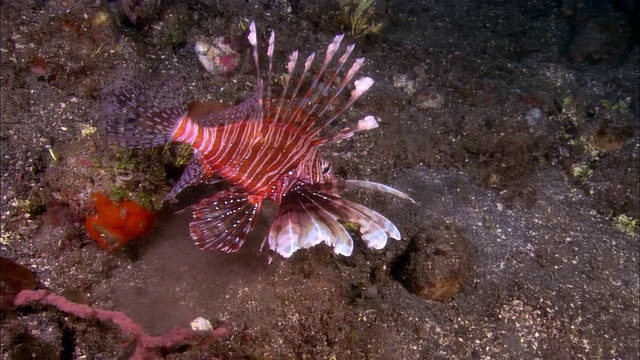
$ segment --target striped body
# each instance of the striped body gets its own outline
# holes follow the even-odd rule
[[[312,157],[317,143],[309,133],[300,131],[295,127],[280,123],[271,123],[264,121],[246,121],[214,127],[203,127],[186,116],[180,121],[172,137],[173,141],[187,143],[199,152],[201,164],[209,175],[216,174],[236,186],[255,196],[278,202],[283,194],[293,185],[291,181],[299,164],[307,158]]]
[[[382,184],[356,180],[337,180],[332,172],[331,163],[322,158],[319,150],[325,144],[349,138],[359,131],[374,129],[379,125],[374,116],[366,116],[354,125],[326,137],[320,134],[374,84],[371,78],[353,79],[365,59],[356,59],[345,74],[341,71],[355,47],[347,46],[331,72],[327,70],[340,46],[343,36],[336,36],[327,49],[324,60],[315,74],[310,71],[316,53],[311,54],[299,69],[297,51],[290,55],[282,92],[273,97],[271,85],[275,34],[271,33],[267,52],[268,68],[266,85],[260,75],[256,29],[252,22],[249,38],[258,75],[256,93],[236,106],[224,107],[214,103],[194,102],[171,108],[144,111],[138,102],[144,98],[138,89],[120,93],[115,98],[116,105],[131,111],[122,111],[123,116],[110,119],[106,127],[108,137],[121,145],[131,148],[153,147],[172,142],[186,143],[193,147],[194,157],[187,165],[182,176],[169,193],[166,199],[172,199],[187,187],[202,182],[225,181],[230,187],[183,210],[193,212],[193,220],[190,224],[190,236],[201,249],[216,249],[228,252],[239,250],[248,234],[255,226],[263,201],[270,200],[280,205],[267,237],[270,249],[285,257],[291,256],[296,250],[324,243],[332,247],[337,254],[350,255],[353,248],[352,238],[340,222],[359,224],[363,240],[372,248],[379,249],[385,246],[388,238],[400,239],[399,231],[388,219],[371,209],[340,197],[341,190],[360,188],[384,192],[408,199],[408,195]],[[348,97],[343,96],[348,85],[354,85]],[[324,86],[318,86],[322,79]]]

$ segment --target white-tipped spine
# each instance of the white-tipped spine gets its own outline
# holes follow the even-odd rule
[[[344,64],[347,60],[348,58],[351,54],[355,47],[355,44],[351,44],[346,47],[345,52],[341,58],[340,59],[340,63]]]
[[[257,42],[257,36],[256,27],[253,21],[250,25],[250,32],[248,38],[249,41],[252,46],[253,52],[252,50],[255,66],[256,67],[258,86],[261,87],[262,85],[262,81],[259,64],[259,60]]]
[[[332,43],[328,46],[326,56],[327,61],[328,61],[332,58],[339,47],[344,36],[344,34],[336,35]]]
[[[355,75],[362,65],[364,61],[364,58],[360,58],[356,59],[351,67],[347,73],[343,82],[340,87],[342,87],[352,79]]]
[[[303,100],[303,102],[307,102],[310,98],[312,92],[316,87],[318,83],[338,49],[344,36],[345,35],[337,35],[331,44],[327,47],[327,51],[324,62],[321,66]],[[341,56],[335,69],[327,81],[327,84],[331,84],[339,73],[356,45],[350,44],[352,45],[347,46],[343,55]],[[311,111],[309,111],[305,120],[313,113],[322,99],[328,97],[330,86],[326,86],[322,91],[321,96],[317,97],[312,107]],[[331,98],[317,116],[319,118],[328,110],[333,102],[341,92],[344,86],[338,88]]]
[[[369,87],[373,84],[373,79],[366,77],[356,81],[356,88],[352,91],[349,99],[346,104],[339,109],[325,124],[325,126],[332,122],[341,114],[346,110],[349,109],[358,98],[367,91]],[[346,86],[352,79],[364,62],[364,58],[358,58],[351,67],[343,80],[330,100],[331,104],[339,94],[343,91]],[[322,114],[325,112],[326,108],[320,113]]]
[[[301,74],[295,89],[292,93],[289,101],[291,105],[296,98],[306,76],[310,68],[315,57],[315,52],[310,54],[305,61],[304,68],[302,74]],[[287,109],[287,111],[292,113],[299,112],[299,110],[303,109],[307,102],[308,92],[314,87],[311,85],[307,94],[301,98],[300,102],[298,106],[295,110],[296,111],[290,112],[294,109]],[[288,123],[292,124],[298,121],[298,116],[288,118]]]
[[[251,22],[250,27],[250,32],[248,38],[249,41],[252,46],[255,47],[257,46],[257,34],[256,27],[254,22]]]
[[[289,57],[289,61],[287,65],[287,68],[290,79],[292,75],[298,58],[298,52],[297,50],[293,52],[292,52]]]
[[[307,58],[305,62],[304,69],[304,75],[308,71],[312,64],[315,57],[315,52],[312,52]]]
[[[289,87],[290,82],[297,63],[298,55],[299,55],[297,50],[291,53],[289,57],[289,61],[287,65],[287,69],[288,73],[285,79],[284,87],[280,96],[279,102],[278,106],[277,111],[273,119],[273,123],[279,121],[280,115],[284,105],[285,98],[287,94]]]
[[[273,61],[273,56],[275,44],[275,32],[272,30],[269,39],[269,44],[267,52],[268,60],[267,85],[267,91],[266,98],[267,100],[265,106],[267,115],[269,115],[271,111],[272,85]]]
[[[272,59],[273,57],[274,50],[275,44],[275,32],[273,31],[272,30],[270,36],[269,40],[269,44],[267,54],[268,57]]]
[[[261,73],[259,63],[259,59],[257,41],[257,33],[255,23],[251,21],[250,28],[250,32],[248,36],[249,41],[252,46],[252,50],[254,62],[255,63],[258,93],[260,94],[258,102],[260,107],[258,113],[256,114],[258,118],[263,119],[264,117],[264,107],[265,105],[263,96],[263,80],[261,77]]]
[[[351,96],[357,99],[358,98],[367,91],[368,91],[371,86],[373,85],[374,81],[372,78],[368,77],[364,77],[359,79],[354,82],[355,88],[351,93]]]
[[[378,127],[379,126],[377,120],[374,116],[369,115],[362,119],[358,121],[357,127],[356,131],[361,131],[370,130]]]

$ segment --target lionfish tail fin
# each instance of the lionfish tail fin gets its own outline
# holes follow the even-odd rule
[[[400,240],[401,236],[398,229],[391,221],[375,211],[364,206],[336,196],[317,192],[307,187],[300,187],[286,194],[269,232],[268,238],[270,249],[277,252],[285,258],[290,257],[296,250],[313,246],[322,242],[334,248],[334,253],[347,256],[351,255],[353,248],[353,240],[340,221],[353,224],[359,227],[362,238],[369,248],[381,249],[385,246],[389,237]]]
[[[148,111],[139,106],[141,96],[139,90],[133,88],[128,91],[121,91],[111,96],[112,106],[117,108],[114,116],[110,116],[104,124],[104,131],[109,141],[113,142],[128,148],[147,148],[162,145],[171,141],[172,134],[176,126],[187,114],[186,104],[161,110],[154,108]]]
[[[198,247],[203,250],[207,249],[218,250],[229,253],[238,251],[244,242],[246,237],[256,224],[261,204],[261,199],[255,199],[248,194],[235,192],[230,189],[219,193],[181,211],[193,210],[194,221],[190,223],[190,235]]]

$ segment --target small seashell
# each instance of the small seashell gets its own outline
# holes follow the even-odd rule
[[[213,40],[203,39],[198,40],[194,45],[194,49],[198,59],[201,64],[206,71],[213,75],[218,75],[228,73],[236,69],[239,63],[239,53],[232,47],[230,39],[226,35]]]
[[[190,324],[193,331],[200,332],[209,332],[213,331],[213,328],[209,320],[206,319],[202,317],[197,317],[197,318],[193,320]]]

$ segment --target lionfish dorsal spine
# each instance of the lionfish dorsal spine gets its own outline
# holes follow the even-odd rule
[[[256,66],[257,80],[260,81],[261,77],[259,62],[258,50],[257,43],[257,34],[256,27],[254,22],[251,22],[250,27],[250,32],[248,36],[248,39],[252,48],[252,53],[255,65]]]
[[[275,33],[271,31],[267,52],[268,61],[266,91],[266,96],[261,97],[262,110],[259,119],[265,120],[271,123],[281,123],[286,125],[299,127],[301,131],[308,131],[317,134],[351,106],[363,93],[367,91],[369,87],[356,86],[356,90],[352,91],[351,98],[335,112],[330,119],[319,124],[316,121],[332,108],[335,101],[353,79],[364,62],[364,58],[356,59],[341,82],[333,91],[329,89],[342,70],[355,48],[354,44],[348,45],[340,57],[334,69],[326,79],[327,85],[314,99],[314,92],[340,47],[345,35],[337,35],[328,46],[323,62],[302,95],[301,92],[305,79],[310,73],[315,56],[315,52],[310,54],[305,60],[300,74],[294,79],[296,66],[300,55],[297,50],[291,53],[287,67],[287,73],[284,79],[283,89],[277,99],[272,100],[273,64],[273,58],[275,46]],[[249,41],[252,47],[252,52],[256,68],[258,87],[260,92],[263,86],[259,61],[256,26],[253,21],[250,26]],[[325,98],[327,100],[321,109],[317,109]],[[272,110],[272,104],[275,100],[278,105]],[[363,78],[372,82],[371,78]],[[292,86],[294,91],[289,91]],[[267,118],[263,118],[266,114]]]
[[[257,92],[260,94],[263,92],[263,83],[260,70],[258,49],[257,42],[257,33],[256,29],[255,22],[251,22],[250,27],[250,31],[248,39],[252,47],[252,53],[256,69]],[[258,99],[259,104],[258,109],[258,119],[263,120],[264,118],[264,111],[263,113],[264,105],[264,100],[263,96],[259,96]]]
[[[269,39],[267,54],[268,59],[267,80],[267,86],[266,99],[265,104],[266,114],[271,114],[272,85],[273,63],[273,58],[275,43],[275,32],[271,31]]]
[[[333,40],[333,41],[327,48],[327,53],[325,56],[324,62],[321,67],[304,97],[303,102],[308,102],[320,79],[338,50],[343,39],[345,35],[337,35]],[[332,84],[354,49],[355,45],[353,43],[346,48],[344,53],[340,58],[333,72],[329,77],[326,82],[328,85]],[[329,90],[330,86],[325,86],[321,94],[316,99],[305,117],[301,122],[303,124],[307,124],[306,130],[310,130],[314,122],[309,122],[309,117],[314,114],[321,100],[329,96]],[[316,118],[320,118],[331,105],[339,93],[337,93],[326,103],[324,108],[316,115],[313,116]]]
[[[327,84],[332,84],[342,69],[344,65],[350,56],[355,46],[354,44],[351,44],[346,47],[344,54],[340,58],[336,67],[331,76],[327,79]],[[313,105],[311,111],[307,112],[307,117],[302,121],[305,123],[308,117],[315,113],[315,111],[321,99],[329,97],[329,92],[330,86],[326,86],[323,90],[321,96],[318,97]],[[342,91],[340,87],[333,95],[322,110],[315,116],[320,119],[324,114],[330,107]],[[329,124],[333,119],[331,121],[327,122],[320,127],[320,129]],[[328,53],[331,49],[331,44],[328,49]],[[335,48],[332,52],[335,53]],[[340,35],[340,41],[342,38]],[[329,62],[332,59],[328,59]],[[335,38],[338,39],[338,36]],[[333,57],[333,54],[330,56]]]
[[[345,35],[341,34],[334,37],[333,41],[328,45],[324,61],[300,102],[296,115],[298,115],[293,121],[298,122],[298,117],[298,116],[302,114],[302,110],[308,103],[322,76],[338,50]],[[315,111],[319,102],[328,95],[328,90],[329,86],[326,86],[321,95],[317,97],[311,106],[311,109],[306,113],[305,118],[300,121],[299,123],[307,125],[303,127],[308,131],[315,123],[309,120],[310,116],[315,113]],[[344,55],[340,59],[338,64],[332,75],[329,78],[327,84],[331,84],[348,58],[354,46],[348,46]],[[314,118],[319,118],[324,111],[317,115],[314,115]],[[325,108],[326,109],[332,103],[329,101]],[[305,64],[305,73],[307,69],[307,64]]]
[[[292,125],[298,122],[299,116],[301,115],[304,108],[311,98],[313,92],[317,86],[319,81],[335,54],[340,45],[344,35],[337,35],[327,49],[324,61],[303,97],[301,98],[298,106],[295,112],[294,111],[295,116],[288,120]],[[296,95],[302,82],[310,67],[315,56],[313,52],[307,59],[305,63],[303,72],[298,83],[298,87],[292,96]],[[313,113],[318,102],[323,97],[318,97],[312,106],[311,110],[307,112],[307,116],[300,123],[305,124],[305,122],[308,118]],[[306,125],[310,127],[312,123]]]
[[[351,44],[346,47],[345,53],[341,56],[341,57],[338,65],[330,79],[329,78],[328,83],[333,83],[333,82],[350,56],[353,51],[355,47],[355,44]],[[326,87],[323,92],[323,97],[327,97],[329,93],[329,87]]]
[[[279,118],[281,110],[283,109],[285,98],[288,91],[289,87],[298,57],[298,51],[294,51],[289,57],[289,61],[287,67],[288,72],[285,78],[284,83],[284,87],[280,96],[278,106],[274,117],[272,122],[277,122]]]
[[[355,88],[351,93],[348,101],[328,120],[322,126],[326,126],[331,123],[345,111],[351,107],[355,101],[367,91],[373,83],[372,79],[368,77],[364,77],[354,82]],[[358,58],[354,63],[347,73],[347,74],[332,97],[329,103],[333,102],[339,94],[343,91],[346,86],[353,78],[364,62],[364,58]],[[323,114],[327,107],[320,113]]]
[[[304,66],[302,73],[299,78],[295,89],[292,93],[290,98],[288,102],[289,106],[287,106],[285,111],[284,116],[286,120],[286,124],[292,126],[296,124],[298,118],[300,113],[304,107],[304,98],[300,100],[298,107],[291,113],[292,106],[299,92],[302,85],[304,79],[308,72],[315,57],[315,52],[309,55],[305,61]],[[293,77],[293,72],[288,75]]]

